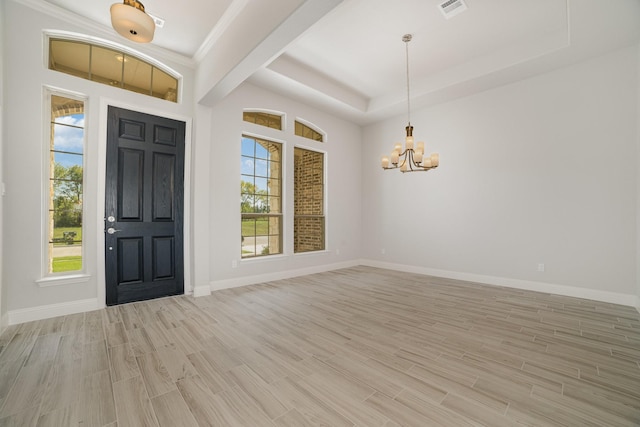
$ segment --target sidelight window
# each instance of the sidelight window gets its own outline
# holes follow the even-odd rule
[[[47,273],[77,272],[83,269],[83,200],[85,129],[85,100],[49,93],[50,107],[48,159],[47,163],[48,175],[47,204],[48,208],[47,219]]]
[[[241,142],[241,186],[240,197],[241,219],[241,258],[256,257],[282,253],[282,144],[264,139],[243,135]]]

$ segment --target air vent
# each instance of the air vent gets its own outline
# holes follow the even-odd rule
[[[447,20],[458,14],[466,10],[467,8],[466,4],[465,4],[464,0],[445,0],[438,5],[439,9]]]
[[[147,13],[153,20],[157,28],[163,28],[165,21],[164,19],[153,15],[147,12]]]

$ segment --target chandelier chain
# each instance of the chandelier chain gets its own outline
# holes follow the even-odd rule
[[[407,92],[407,106],[408,124],[410,125],[411,121],[410,100],[410,86],[409,63],[409,50],[408,45],[411,38],[406,36],[405,35],[406,59],[406,70]]]

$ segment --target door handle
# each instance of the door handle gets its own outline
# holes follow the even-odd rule
[[[116,229],[112,227],[110,227],[106,230],[108,234],[112,234],[111,235],[121,231],[121,230]]]

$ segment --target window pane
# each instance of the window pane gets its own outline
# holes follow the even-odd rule
[[[281,198],[279,197],[270,197],[272,196],[268,197],[268,212],[271,213],[281,213]]]
[[[53,131],[54,136],[53,145],[53,149],[57,151],[82,154],[83,150],[83,144],[84,132],[83,128],[78,128],[71,126],[59,124],[53,124]],[[73,116],[66,116],[66,119],[70,122],[76,121],[77,114]]]
[[[241,180],[242,187],[241,185],[242,192],[247,193],[254,194],[255,192],[255,183],[254,181],[255,179],[253,175],[242,175]]]
[[[124,54],[114,50],[98,46],[92,46],[91,53],[91,80],[113,86],[122,87],[122,82],[124,62]]]
[[[255,157],[261,159],[266,159],[269,157],[269,153],[267,148],[266,146],[267,144],[263,142],[263,143],[256,144],[256,148]]]
[[[252,218],[242,218],[242,234],[241,238],[242,246],[242,257],[249,257],[281,253],[281,221],[280,217],[268,216],[259,216]]]
[[[242,156],[241,159],[241,174],[244,175],[253,175],[254,173],[254,159],[251,157]]]
[[[280,196],[281,194],[281,184],[279,179],[276,179],[272,178],[270,179],[269,180],[269,195],[272,196]]]
[[[269,177],[273,179],[280,179],[281,177],[281,173],[280,162],[278,161],[272,161],[270,162],[269,163]]]
[[[241,146],[241,154],[244,156],[255,157],[255,144],[256,146],[255,140],[248,138],[244,138],[243,136]]]
[[[242,219],[242,238],[241,242],[242,248],[242,257],[256,256],[256,219],[248,219],[244,218],[246,219]]]
[[[254,205],[255,201],[254,196],[251,194],[242,194],[241,197],[241,212],[244,213],[254,213],[255,211]]]
[[[257,177],[255,179],[255,193],[258,194],[262,194],[266,195],[267,193],[268,186],[267,185],[267,178]]]
[[[324,250],[325,246],[324,241],[325,232],[324,227],[324,217],[296,217],[294,220],[294,227],[296,231],[294,235],[294,249],[296,253],[313,251]]]
[[[248,122],[257,124],[263,126],[272,128],[282,130],[282,117],[281,115],[265,113],[266,112],[243,112],[243,120]]]
[[[124,88],[131,91],[151,95],[151,80],[152,66],[149,64],[129,55],[123,55],[118,57],[118,58],[122,57],[124,61]]]
[[[155,67],[153,67],[153,75],[152,79],[153,83],[152,88],[152,96],[164,99],[173,102],[177,102],[178,79]]]
[[[269,234],[267,243],[267,247],[262,247],[261,252],[263,255],[272,254],[276,254],[281,253],[281,217],[268,217],[269,225]]]
[[[53,70],[69,74],[89,80],[90,49],[90,45],[84,43],[52,39],[50,42],[49,68]]]
[[[323,142],[323,135],[319,132],[308,126],[300,122],[295,121],[295,126],[294,130],[296,135],[299,136],[317,141]]]
[[[84,127],[84,102],[52,95],[51,116],[51,121],[54,123],[60,123],[82,128]]]
[[[255,174],[256,176],[267,177],[269,176],[269,172],[268,165],[269,162],[265,160],[256,160],[255,165]]]

